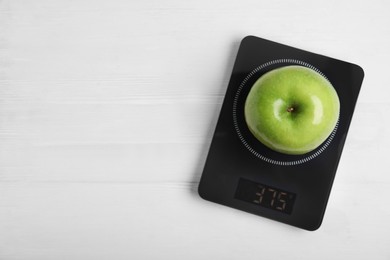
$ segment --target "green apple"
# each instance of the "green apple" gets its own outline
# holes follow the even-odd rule
[[[323,143],[333,131],[337,123],[339,115],[340,105],[339,99],[337,93],[329,81],[320,74],[313,70],[302,66],[293,65],[283,67],[267,72],[258,79],[251,88],[246,100],[244,110],[245,116],[245,120],[251,133],[263,144],[273,150],[282,153],[294,155],[305,154],[315,149]]]

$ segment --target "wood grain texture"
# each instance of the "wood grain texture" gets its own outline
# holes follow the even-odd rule
[[[387,83],[390,37],[389,3],[383,0],[363,1],[264,1],[246,0],[237,2],[217,0],[182,1],[174,0],[130,1],[2,0],[0,4],[0,260],[89,259],[282,259],[390,259],[390,211],[387,200],[390,184],[388,165],[390,92]],[[204,201],[197,196],[196,190],[229,79],[240,40],[250,34],[362,65],[366,74],[322,227],[317,232],[307,232],[272,221]]]

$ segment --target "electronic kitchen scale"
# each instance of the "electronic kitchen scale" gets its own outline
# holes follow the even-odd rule
[[[316,230],[321,224],[330,192],[364,75],[362,68],[357,65],[320,55],[252,36],[248,36],[243,39],[240,46],[210,148],[198,190],[201,197],[207,200],[285,223],[308,230]],[[254,83],[260,76],[269,71],[286,65],[298,65],[307,67],[316,71],[328,79],[336,90],[340,101],[340,111],[338,123],[328,138],[316,149],[306,154],[300,155],[289,155],[276,152],[266,147],[253,136],[247,127],[244,116],[244,104],[249,91]]]

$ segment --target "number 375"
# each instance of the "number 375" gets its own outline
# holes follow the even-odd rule
[[[284,211],[286,207],[288,196],[287,192],[278,191],[274,189],[267,187],[259,186],[260,190],[256,193],[256,199],[252,202],[268,207],[273,208],[277,210]]]

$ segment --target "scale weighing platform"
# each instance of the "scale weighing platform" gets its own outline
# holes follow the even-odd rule
[[[319,228],[322,222],[330,192],[354,110],[364,75],[362,68],[357,65],[302,50],[252,36],[247,36],[241,42],[231,76],[198,189],[199,194],[203,199],[265,217],[311,231]],[[252,135],[246,124],[244,116],[244,104],[249,91],[258,78],[268,71],[290,65],[297,65],[307,67],[316,71],[328,79],[337,92],[340,102],[340,111],[338,123],[331,134],[321,145],[311,152],[301,155],[289,155],[276,152],[266,147]]]

